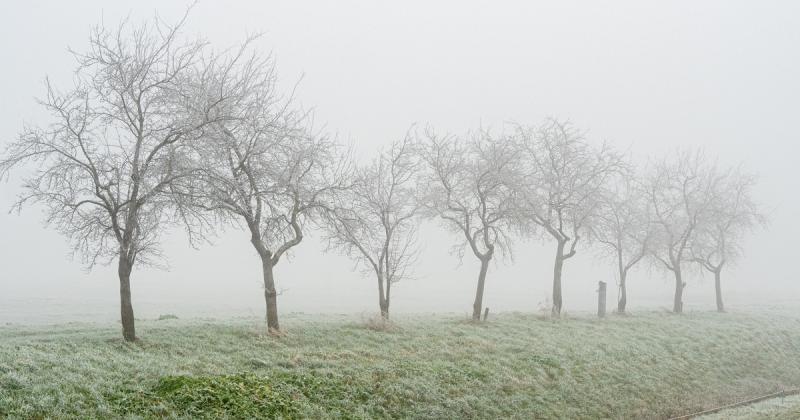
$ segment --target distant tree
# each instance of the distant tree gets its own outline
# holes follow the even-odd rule
[[[652,214],[651,207],[646,195],[633,170],[629,170],[620,174],[610,186],[605,189],[598,204],[595,222],[592,227],[594,238],[613,256],[617,266],[619,294],[617,312],[622,313],[626,312],[627,298],[627,279],[629,271],[647,255],[653,232]]]
[[[691,248],[692,259],[715,276],[716,307],[719,312],[725,312],[721,288],[721,274],[723,267],[739,258],[742,253],[741,245],[745,235],[758,226],[766,224],[766,218],[761,212],[753,196],[753,190],[756,184],[756,177],[743,171],[738,167],[725,172],[719,181],[714,183],[714,188],[710,196],[710,204],[706,215],[699,224]]]
[[[420,155],[426,167],[421,183],[424,189],[422,200],[423,209],[428,216],[439,218],[449,228],[463,236],[464,241],[455,248],[461,257],[468,247],[481,263],[472,315],[473,320],[479,320],[481,315],[486,275],[491,261],[497,251],[509,254],[511,241],[509,231],[513,228],[514,202],[513,178],[516,152],[510,139],[504,136],[496,137],[484,130],[470,133],[463,138],[452,136],[439,136],[429,129],[421,146]]]
[[[293,105],[292,98],[281,95],[277,90],[275,64],[271,57],[249,52],[247,43],[238,53],[238,58],[250,54],[236,66],[221,65],[208,72],[216,83],[212,88],[228,91],[238,100],[226,104],[225,114],[231,117],[217,122],[209,130],[209,140],[198,145],[201,172],[196,179],[192,200],[195,206],[211,212],[222,222],[245,227],[250,235],[250,241],[261,260],[268,333],[278,333],[280,329],[274,268],[285,254],[302,242],[307,224],[320,220],[320,214],[332,200],[331,195],[350,178],[343,171],[345,162],[338,153],[340,149],[331,138],[313,133],[311,115]]]
[[[414,181],[419,166],[413,147],[413,139],[410,132],[404,139],[395,142],[368,165],[358,168],[351,188],[340,195],[334,211],[327,212],[326,236],[329,246],[354,259],[376,278],[379,293],[378,302],[382,317],[388,320],[392,286],[409,275],[416,256],[417,215],[419,208]]]
[[[518,126],[516,135],[521,163],[521,181],[516,185],[520,190],[517,213],[525,229],[530,235],[541,231],[556,241],[552,297],[552,314],[559,317],[562,307],[562,270],[564,262],[576,254],[578,245],[582,238],[589,239],[602,197],[603,188],[610,178],[624,167],[621,156],[606,144],[596,147],[586,140],[583,134],[567,122],[550,119],[538,127]]]
[[[719,178],[713,165],[709,164],[701,151],[681,151],[654,163],[646,180],[647,196],[653,210],[654,234],[650,251],[655,260],[664,268],[673,273],[675,280],[675,290],[673,306],[673,313],[681,313],[683,309],[683,291],[686,285],[683,278],[683,263],[692,261],[691,246],[697,234],[697,228],[708,213],[712,195]]]
[[[221,117],[218,107],[228,99],[220,92],[210,97],[204,87],[206,61],[201,60],[207,44],[200,40],[181,41],[179,32],[186,16],[177,25],[168,25],[158,18],[134,28],[124,22],[114,31],[98,25],[90,32],[88,52],[73,52],[77,62],[73,88],[62,92],[47,82],[47,96],[39,102],[50,114],[50,123],[43,127],[26,127],[17,140],[9,145],[0,158],[0,176],[6,176],[13,168],[26,163],[36,163],[37,170],[25,179],[17,207],[36,202],[45,207],[47,223],[69,238],[75,251],[90,268],[99,263],[118,261],[123,338],[131,342],[136,338],[130,283],[134,266],[160,263],[159,237],[166,225],[189,220],[181,198],[188,181],[195,173],[189,145],[202,138],[208,125]],[[197,225],[187,224],[191,235],[198,234]]]

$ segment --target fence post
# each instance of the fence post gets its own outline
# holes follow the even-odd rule
[[[606,282],[600,281],[598,291],[598,317],[603,318],[606,313]]]

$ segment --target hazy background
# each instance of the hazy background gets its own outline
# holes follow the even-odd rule
[[[746,257],[723,274],[727,307],[771,303],[800,307],[800,267],[796,243],[800,235],[800,200],[797,196],[800,107],[800,2],[754,1],[479,2],[443,1],[374,2],[204,1],[195,6],[186,29],[187,35],[201,35],[220,48],[233,45],[250,33],[265,32],[260,48],[275,52],[282,86],[287,90],[304,74],[298,96],[304,105],[316,107],[318,121],[356,147],[358,156],[369,156],[376,148],[403,135],[412,122],[429,123],[444,131],[462,132],[481,124],[498,128],[507,120],[536,123],[548,115],[571,120],[596,140],[606,139],[642,158],[691,145],[701,146],[725,163],[742,163],[761,175],[758,197],[771,214],[771,226],[748,239]],[[58,86],[70,86],[74,63],[66,48],[85,49],[90,26],[103,20],[113,27],[128,13],[135,23],[157,12],[168,21],[176,21],[188,3],[181,1],[94,2],[2,1],[0,11],[0,146],[15,138],[24,123],[43,124],[43,114],[33,98],[42,94],[45,75]],[[99,267],[87,274],[77,260],[71,260],[66,239],[42,226],[39,208],[6,215],[18,191],[19,177],[0,185],[0,322],[52,322],[99,319],[107,321],[118,318],[118,284],[115,267]],[[180,231],[166,237],[171,270],[135,269],[131,285],[137,318],[173,312],[181,316],[262,315],[261,266],[245,233],[230,229],[213,245],[193,251]],[[276,269],[280,312],[376,312],[376,284],[372,278],[362,277],[347,258],[326,252],[313,233]],[[398,283],[393,291],[393,312],[469,312],[474,294],[478,263],[467,254],[462,263],[448,252],[457,239],[433,222],[422,230],[423,249],[415,280]],[[490,267],[484,302],[492,311],[537,310],[550,294],[554,244],[534,241],[516,244],[514,259]],[[565,265],[564,294],[566,312],[593,309],[597,280],[609,281],[611,307],[617,296],[613,265],[585,247]],[[673,280],[660,272],[642,267],[628,282],[631,308],[658,308],[671,306]],[[713,309],[713,279],[698,273],[689,278],[685,296],[687,310]]]

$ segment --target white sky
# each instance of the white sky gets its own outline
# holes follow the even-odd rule
[[[728,306],[772,302],[800,305],[800,265],[795,262],[800,227],[797,166],[800,89],[800,2],[784,1],[586,1],[538,2],[218,1],[203,0],[194,8],[186,34],[202,35],[218,47],[232,46],[250,33],[265,32],[261,48],[275,52],[283,86],[288,89],[304,74],[298,94],[304,105],[316,108],[318,121],[355,146],[359,155],[367,156],[377,147],[403,135],[411,123],[430,123],[442,130],[461,132],[479,125],[499,127],[507,119],[533,124],[548,116],[570,119],[596,140],[606,139],[642,158],[689,145],[699,145],[726,163],[742,163],[762,176],[758,194],[773,218],[768,230],[753,234],[746,245],[747,255],[723,276]],[[43,124],[43,114],[33,98],[42,94],[45,75],[59,85],[68,87],[74,64],[66,48],[85,49],[89,27],[103,19],[111,27],[129,13],[134,21],[150,17],[156,11],[167,20],[176,20],[186,5],[181,1],[92,2],[4,1],[0,4],[0,146],[13,139],[24,123]],[[18,191],[18,176],[0,189],[0,322],[43,319],[68,320],[90,312],[113,318],[117,312],[118,284],[114,266],[85,273],[78,261],[69,260],[66,239],[42,226],[39,208],[28,208],[20,215],[6,213]],[[181,314],[263,314],[260,264],[244,232],[229,231],[215,245],[192,251],[180,232],[166,238],[171,271],[136,270],[133,278],[134,310],[143,318],[172,311]],[[345,257],[325,254],[323,246],[313,238],[298,246],[291,261],[282,261],[277,270],[280,312],[372,312],[377,308],[375,280],[361,277]],[[455,238],[433,223],[422,230],[425,247],[415,280],[397,284],[393,291],[393,312],[470,311],[478,266],[467,254],[462,265],[448,251]],[[518,243],[513,260],[490,267],[484,302],[493,310],[535,310],[550,294],[554,244]],[[616,298],[612,265],[585,248],[565,265],[565,311],[591,310],[598,280],[610,281],[610,307]],[[631,307],[669,307],[673,282],[657,271],[642,269],[629,281]],[[694,276],[685,292],[688,309],[713,309],[713,279]]]

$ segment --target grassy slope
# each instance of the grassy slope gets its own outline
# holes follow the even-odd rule
[[[0,327],[0,414],[16,417],[117,417],[126,411],[148,416],[198,415],[186,406],[203,407],[207,400],[191,402],[154,393],[165,375],[206,376],[251,373],[246,381],[260,381],[266,386],[260,389],[281,400],[299,417],[525,418],[665,418],[800,384],[800,316],[783,314],[695,313],[679,316],[651,313],[600,320],[576,317],[555,322],[519,314],[495,315],[486,325],[474,325],[452,316],[401,318],[395,331],[369,331],[357,317],[285,316],[286,337],[274,338],[260,335],[258,320],[200,321],[139,321],[137,327],[142,340],[135,344],[122,343],[118,328],[81,325],[46,327]]]

